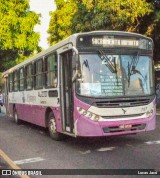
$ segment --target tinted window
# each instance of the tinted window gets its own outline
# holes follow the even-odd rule
[[[45,58],[45,80],[46,78],[45,82],[45,86],[48,87],[56,87],[57,85],[57,64],[56,55],[54,54],[50,54],[52,55],[47,56],[47,58]]]
[[[24,69],[22,67],[19,71],[20,81],[19,80],[20,84],[19,86],[21,91],[24,90]]]
[[[40,89],[43,88],[43,66],[42,68],[43,64],[42,66],[43,61],[41,60],[39,60],[35,62],[35,87],[36,89]]]
[[[28,90],[33,88],[33,75],[32,64],[29,64],[26,68],[26,89]]]

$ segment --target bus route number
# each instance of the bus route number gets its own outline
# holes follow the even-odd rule
[[[102,64],[106,65],[107,63],[108,65],[108,60],[110,64],[111,62],[114,66],[114,60],[116,65],[118,62],[118,55],[105,55],[105,57],[102,61]]]

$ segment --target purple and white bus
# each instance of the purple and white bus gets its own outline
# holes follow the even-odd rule
[[[156,114],[155,99],[153,59],[153,43],[152,39],[139,34],[126,32],[114,31],[95,31],[91,32],[74,34],[46,50],[27,60],[3,73],[5,92],[5,104],[7,109],[7,113],[13,118],[17,124],[22,120],[44,127],[48,128],[50,136],[56,140],[60,140],[64,134],[76,137],[89,137],[110,136],[114,135],[138,133],[155,129]]]

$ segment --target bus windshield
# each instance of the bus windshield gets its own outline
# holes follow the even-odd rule
[[[116,55],[106,54],[102,51],[98,54],[80,54],[79,61],[80,59],[80,71],[81,77],[77,81],[77,94],[90,97],[113,97],[136,96],[140,96],[149,95],[153,93],[153,76],[152,61],[150,56],[144,55],[142,56],[137,54],[131,55]]]

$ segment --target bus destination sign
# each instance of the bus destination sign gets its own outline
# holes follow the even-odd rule
[[[116,47],[136,48],[150,50],[154,49],[153,48],[152,40],[143,38],[128,36],[126,37],[122,36],[118,36],[100,35],[87,35],[89,36],[82,35],[84,36],[79,36],[77,43],[78,47],[82,48],[99,47],[107,47],[111,48]]]
[[[92,45],[96,45],[97,47],[97,45],[104,46],[127,46],[138,47],[139,45],[139,40],[126,39],[122,39],[108,38],[107,37],[101,38],[97,38],[93,37],[92,40]]]

